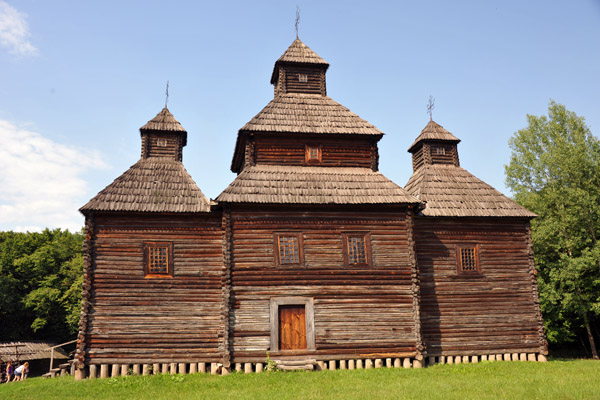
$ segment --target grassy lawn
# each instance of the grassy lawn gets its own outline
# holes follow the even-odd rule
[[[440,365],[423,369],[395,369],[347,370],[312,372],[283,372],[252,374],[232,374],[227,376],[191,375],[130,376],[117,378],[75,381],[70,377],[51,379],[34,378],[21,382],[0,385],[0,399],[62,399],[254,399],[402,399],[600,399],[600,362],[588,360],[570,360],[541,363],[517,362],[483,362],[478,364]]]

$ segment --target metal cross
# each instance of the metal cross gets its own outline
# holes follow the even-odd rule
[[[432,121],[432,111],[433,113],[435,99],[430,95],[429,98],[427,106],[427,111],[430,117],[430,121]]]

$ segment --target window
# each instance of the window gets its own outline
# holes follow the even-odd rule
[[[438,155],[445,155],[446,153],[446,149],[443,147],[435,147],[435,154]]]
[[[308,82],[308,78],[307,74],[302,74],[302,73],[298,75],[298,78],[299,82],[303,82],[304,83]]]
[[[157,146],[162,147],[166,147],[167,145],[167,139],[165,138],[157,138]]]
[[[456,245],[457,261],[457,270],[458,274],[480,274],[479,255],[479,245]]]
[[[344,261],[347,266],[364,265],[370,265],[370,235],[366,233],[343,233],[344,247]]]
[[[320,146],[317,146],[307,145],[305,149],[305,161],[308,163],[320,163],[321,161],[321,154],[322,154]]]
[[[144,271],[146,277],[173,277],[173,250],[172,242],[146,242],[144,245]]]
[[[290,266],[303,264],[302,243],[302,238],[300,234],[296,233],[281,233],[275,235],[275,250],[277,262],[278,265],[288,265]]]

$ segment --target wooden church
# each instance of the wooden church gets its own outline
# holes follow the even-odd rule
[[[86,220],[84,292],[77,355],[80,376],[101,377],[125,373],[132,367],[134,373],[262,371],[268,357],[284,369],[363,368],[386,366],[418,367],[436,362],[475,362],[483,360],[543,360],[547,350],[537,294],[529,225],[532,214],[459,166],[458,138],[431,120],[408,149],[413,157],[413,174],[404,189],[378,172],[378,143],[384,133],[326,95],[326,74],[329,64],[297,38],[275,63],[271,79],[275,98],[238,131],[231,167],[237,178],[213,201],[206,198],[183,166],[182,156],[188,133],[166,108],[141,128],[141,159],[80,209]]]

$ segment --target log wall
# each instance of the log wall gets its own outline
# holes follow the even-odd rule
[[[316,165],[320,166],[343,167],[354,167],[373,168],[373,158],[377,158],[377,146],[367,139],[351,138],[345,140],[339,139],[335,140],[322,138],[317,138],[313,141],[302,138],[288,138],[261,136],[257,136],[254,142],[254,159],[256,164],[282,165],[309,165],[305,158],[305,147],[306,143],[317,146],[321,146],[321,162]]]
[[[306,93],[321,94],[325,95],[324,90],[324,73],[321,68],[307,67],[296,67],[288,66],[285,68],[286,84],[286,93]],[[307,77],[305,82],[300,81],[299,76],[304,75]]]
[[[417,262],[420,274],[421,312],[421,325],[424,343],[428,355],[473,355],[510,353],[544,353],[541,321],[538,317],[537,293],[531,278],[528,221],[522,220],[477,219],[424,218],[415,218],[415,239],[417,251]],[[456,246],[462,244],[479,244],[481,275],[460,276],[457,272]]]
[[[183,138],[181,135],[164,133],[144,133],[142,136],[142,158],[153,157],[169,157],[181,161],[182,159]],[[165,141],[164,146],[158,146],[158,139],[162,139]]]
[[[305,212],[248,211],[232,210],[233,259],[232,278],[231,343],[234,361],[241,362],[264,359],[270,349],[270,299],[277,297],[297,297],[314,299],[315,350],[296,351],[296,354],[309,354],[320,359],[339,358],[384,354],[388,356],[414,356],[416,352],[416,333],[413,309],[413,288],[411,278],[411,264],[408,240],[409,236],[406,211],[391,213],[366,211],[342,212]],[[367,267],[344,266],[342,232],[369,232],[371,241],[372,265]],[[275,266],[274,232],[296,232],[301,234],[304,247],[304,263],[300,266]],[[270,352],[273,358],[284,353]]]
[[[93,265],[93,284],[87,321],[86,344],[86,363],[93,364],[118,363],[204,362],[222,361],[219,343],[223,337],[221,318],[223,258],[221,215],[204,216],[198,215],[179,216],[169,215],[155,216],[147,215],[141,216],[95,216],[95,257]],[[148,241],[173,242],[173,278],[148,278],[144,277],[143,254],[143,244]]]

